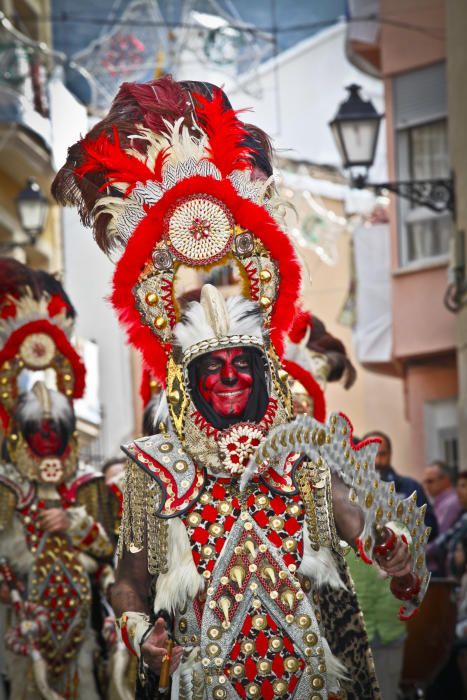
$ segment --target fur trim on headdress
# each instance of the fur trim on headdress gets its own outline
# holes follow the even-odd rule
[[[239,346],[246,344],[264,345],[260,311],[256,304],[242,297],[228,297],[225,302],[228,318],[228,325],[225,335],[218,337],[209,322],[203,304],[193,301],[189,306],[181,322],[176,325],[174,331],[174,341],[185,357],[190,348],[206,341],[214,341],[212,348],[206,348],[205,352],[214,349],[214,343],[222,338],[231,340],[232,336],[237,338]],[[240,337],[244,338],[243,343]],[[249,337],[250,342],[246,342]]]
[[[28,424],[28,428],[32,431],[39,428],[42,419],[46,417],[51,419],[55,423],[62,426],[69,436],[73,432],[75,425],[75,418],[72,406],[66,397],[59,392],[48,390],[42,382],[36,382],[32,390],[20,395],[15,414],[15,420],[22,426]],[[48,401],[44,402],[43,397],[46,393]],[[40,391],[40,385],[42,385],[42,391]]]

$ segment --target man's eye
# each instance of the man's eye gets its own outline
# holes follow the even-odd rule
[[[237,368],[242,369],[249,368],[249,363],[247,359],[243,358],[239,358],[234,361],[234,364]]]
[[[207,363],[204,368],[206,372],[214,372],[218,371],[220,367],[220,363],[216,362],[209,362],[211,363]]]

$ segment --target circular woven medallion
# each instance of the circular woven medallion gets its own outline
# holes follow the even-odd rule
[[[46,483],[55,483],[59,482],[62,478],[64,473],[63,467],[61,461],[57,458],[45,458],[41,463],[39,469],[41,480]]]
[[[21,358],[29,368],[40,369],[48,367],[53,359],[56,351],[55,343],[50,336],[44,333],[35,333],[26,337],[20,346],[19,353]]]
[[[164,223],[164,230],[168,246],[175,257],[188,264],[195,265],[207,264],[219,260],[231,247],[233,237],[234,221],[230,212],[222,202],[210,196],[200,194],[188,197],[179,201],[169,212]]]

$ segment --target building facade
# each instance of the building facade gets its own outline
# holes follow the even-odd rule
[[[400,197],[390,196],[390,258],[391,280],[390,310],[391,357],[389,363],[371,365],[372,370],[401,376],[404,382],[405,408],[411,431],[411,453],[407,471],[417,475],[426,463],[441,458],[456,468],[460,463],[459,449],[461,420],[458,368],[460,364],[456,343],[457,316],[446,308],[445,299],[451,276],[451,243],[458,224],[449,213],[438,214]],[[453,167],[452,118],[449,94],[450,73],[447,66],[446,9],[444,0],[382,0],[372,2],[353,0],[350,4],[354,19],[371,14],[378,16],[378,23],[349,25],[348,57],[357,65],[381,77],[384,84],[388,173],[389,181],[413,181],[425,179],[449,178]]]

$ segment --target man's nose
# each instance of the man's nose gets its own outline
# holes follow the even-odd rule
[[[238,378],[236,372],[234,368],[230,363],[226,363],[222,369],[221,374],[221,380],[223,384],[228,386],[232,386],[236,383]]]

